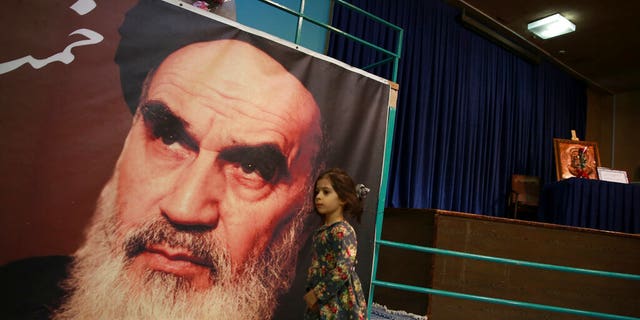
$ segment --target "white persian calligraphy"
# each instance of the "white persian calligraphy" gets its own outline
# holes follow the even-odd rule
[[[80,15],[84,15],[91,11],[96,7],[96,3],[92,0],[78,0],[77,2],[73,4],[70,8]]]
[[[89,29],[81,28],[70,33],[69,37],[78,34],[83,35],[85,39],[74,42],[70,44],[62,51],[43,59],[37,59],[30,55],[6,62],[0,63],[0,75],[10,72],[25,64],[30,64],[34,69],[39,69],[53,62],[61,62],[65,64],[70,64],[75,58],[71,50],[76,47],[96,44],[102,42],[104,38],[102,35]],[[70,7],[70,8],[80,15],[84,15],[90,12],[96,7],[96,3],[92,0],[79,0]]]

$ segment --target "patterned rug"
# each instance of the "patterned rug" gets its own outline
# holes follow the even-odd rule
[[[386,306],[375,303],[371,307],[371,315],[370,320],[427,320],[426,316],[417,315],[400,310],[389,310]]]

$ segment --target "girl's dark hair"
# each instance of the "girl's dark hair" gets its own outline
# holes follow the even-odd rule
[[[339,168],[331,168],[321,173],[316,180],[314,186],[317,185],[318,180],[325,178],[329,180],[333,188],[341,200],[345,202],[343,209],[344,214],[354,217],[359,224],[363,211],[362,199],[358,195],[356,191],[356,185],[351,177],[343,170]],[[314,196],[315,198],[315,191]]]

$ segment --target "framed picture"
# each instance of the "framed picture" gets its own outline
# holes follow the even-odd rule
[[[600,160],[597,142],[567,140],[563,139],[554,139],[554,147],[556,167],[557,177],[558,181],[569,178],[578,177],[592,179],[598,179],[597,167],[600,166]]]
[[[627,172],[622,170],[616,170],[608,168],[602,167],[597,167],[598,176],[600,180],[614,182],[623,183],[627,184],[629,183],[628,179]]]

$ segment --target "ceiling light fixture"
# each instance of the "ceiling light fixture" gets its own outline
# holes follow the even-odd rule
[[[542,39],[546,39],[561,35],[575,31],[576,27],[574,24],[558,13],[530,23],[527,25],[528,30],[532,32]]]

